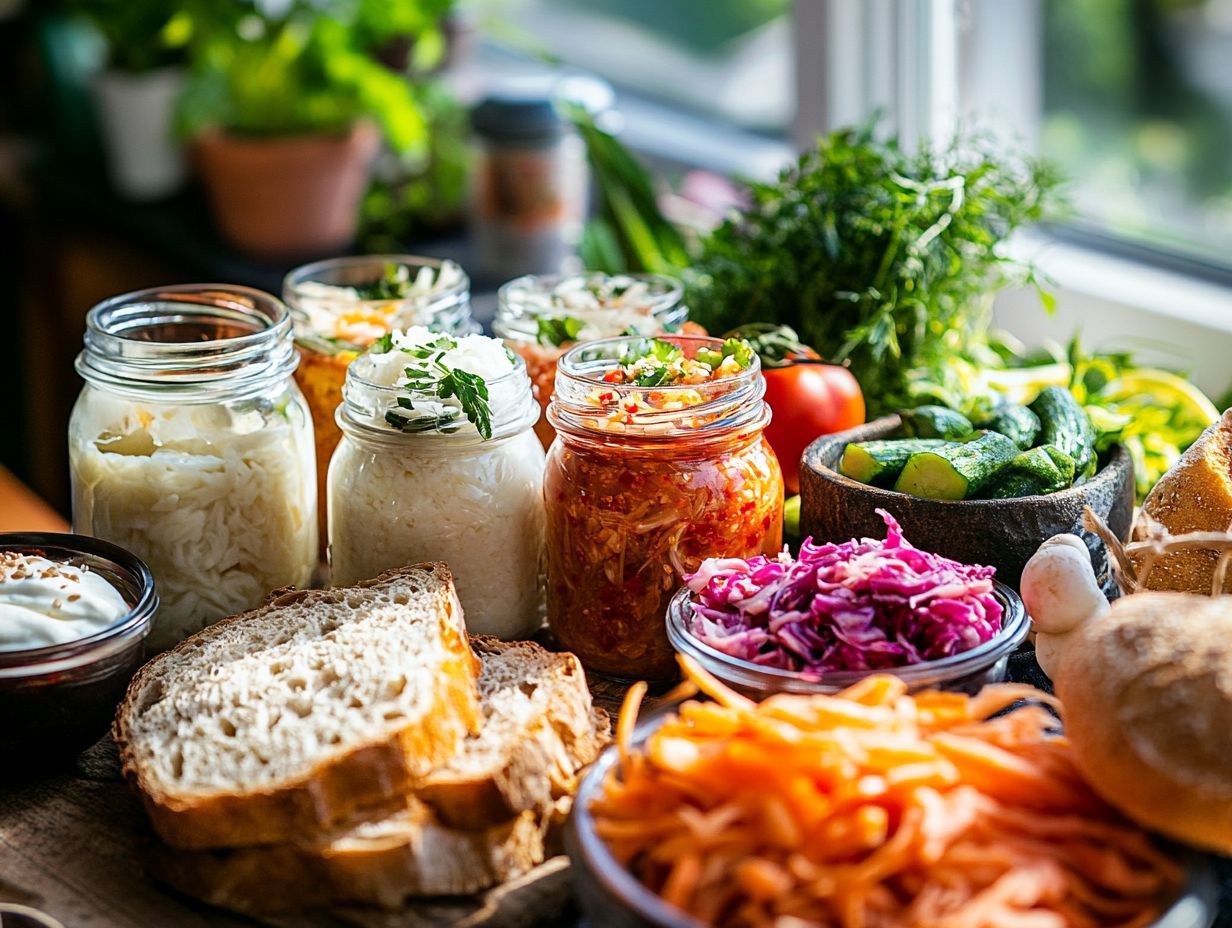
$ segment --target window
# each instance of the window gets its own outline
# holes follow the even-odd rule
[[[726,175],[764,178],[774,176],[794,152],[789,135],[796,114],[792,0],[471,0],[481,38],[468,70],[464,97],[518,76],[583,74],[599,77],[615,90],[623,141],[669,172],[698,167]]]
[[[1031,144],[1059,165],[1070,181],[1069,195],[1074,214],[1067,224],[1070,234],[1142,257],[1179,257],[1194,266],[1232,268],[1232,38],[1232,0],[986,0],[959,3],[964,40],[962,46],[961,91],[965,111],[977,122],[991,117],[1007,130],[1006,137]]]
[[[1232,3],[1227,0],[1045,0],[1042,11],[1042,110],[1040,142],[1042,153],[1055,159],[1074,180],[1073,199],[1081,225],[1130,241],[1222,264],[1232,263]]]
[[[584,69],[610,81],[619,91],[630,92],[732,127],[778,136],[787,134],[794,111],[794,80],[791,68],[790,0],[510,0],[502,9],[502,16],[542,51],[570,67]]]

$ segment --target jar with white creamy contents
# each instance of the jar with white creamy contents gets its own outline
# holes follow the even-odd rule
[[[297,267],[285,276],[282,296],[291,309],[300,361],[295,376],[313,416],[317,457],[319,532],[324,546],[326,531],[326,479],[329,461],[342,435],[335,422],[335,412],[342,401],[342,389],[348,364],[386,333],[418,325],[460,336],[480,331],[471,314],[470,279],[456,262],[406,255],[368,255],[331,258]]]
[[[221,618],[258,606],[272,589],[310,584],[317,564],[316,481],[311,416],[292,375],[296,362],[288,309],[271,295],[249,288],[213,285],[182,285],[140,291],[106,300],[88,313],[85,345],[75,364],[86,383],[72,412],[69,431],[74,531],[109,540],[133,552],[150,566],[162,601],[148,641],[152,649],[163,649]]]
[[[445,561],[454,573],[469,632],[511,639],[530,636],[541,622],[542,488],[545,455],[531,428],[540,414],[522,361],[495,339],[477,335],[454,337],[416,327],[387,336],[349,366],[337,421],[344,434],[329,468],[328,516],[331,581],[343,587],[385,571],[419,561]]]
[[[671,332],[706,334],[700,327],[687,322],[687,308],[681,303],[683,288],[679,281],[663,275],[585,273],[568,275],[528,275],[506,282],[498,292],[498,307],[492,330],[524,359],[537,397],[545,414],[552,397],[558,359],[576,343],[624,335],[653,335]],[[545,448],[549,447],[555,434],[545,415],[535,427]]]

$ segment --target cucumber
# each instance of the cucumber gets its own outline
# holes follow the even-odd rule
[[[968,438],[975,431],[972,423],[960,413],[942,406],[928,405],[899,413],[902,421],[897,433],[906,438],[941,439],[956,441]]]
[[[1033,446],[1041,427],[1040,418],[1027,407],[1016,404],[1006,404],[998,409],[990,419],[980,424],[981,428],[997,432],[1013,440],[1020,449],[1025,451]]]
[[[889,486],[898,475],[909,458],[919,452],[942,449],[951,443],[937,439],[899,439],[850,443],[845,447],[838,469],[845,476],[863,483],[884,486]]]
[[[896,490],[920,497],[935,499],[960,500],[974,496],[997,477],[1020,452],[1012,440],[997,432],[984,431],[968,442],[934,450],[917,452],[907,460],[895,484]]]
[[[1030,405],[1030,409],[1040,418],[1041,427],[1037,439],[1040,444],[1055,446],[1074,460],[1078,477],[1084,478],[1092,475],[1097,467],[1096,454],[1096,435],[1089,417],[1067,389],[1057,386],[1049,386],[1044,389]]]
[[[1055,445],[1040,445],[1062,473],[1067,487],[1072,484],[1077,475],[1077,469],[1074,459]]]
[[[1023,452],[1013,459],[982,494],[985,498],[1000,499],[1049,494],[1070,486],[1074,478],[1075,468],[1073,460],[1054,446],[1040,446]]]

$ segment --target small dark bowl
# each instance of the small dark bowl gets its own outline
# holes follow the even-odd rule
[[[571,864],[570,872],[573,888],[590,928],[707,928],[704,924],[670,905],[646,887],[617,861],[604,842],[595,832],[594,820],[589,811],[590,804],[599,794],[606,779],[619,760],[618,749],[613,746],[606,749],[588,770],[580,783],[565,830],[565,845]],[[1151,928],[1210,928],[1218,908],[1218,885],[1210,858],[1185,851],[1177,851],[1187,868],[1187,879],[1180,896]],[[633,741],[638,746],[663,722],[671,711],[670,707],[653,714],[637,727]]]
[[[1128,537],[1132,519],[1135,490],[1132,457],[1119,445],[1110,450],[1099,471],[1088,482],[1056,493],[1001,500],[935,501],[863,484],[838,473],[837,466],[847,443],[888,438],[900,424],[898,416],[889,416],[848,431],[819,438],[806,448],[801,469],[801,533],[821,541],[839,541],[857,537],[885,537],[885,525],[875,509],[883,508],[899,521],[908,540],[915,546],[966,563],[995,566],[998,579],[1017,591],[1024,566],[1043,541],[1059,533],[1079,534],[1090,549],[1097,576],[1106,577],[1107,561],[1103,543],[1082,529],[1083,506],[1090,506],[1121,540]]]
[[[835,693],[873,674],[886,673],[897,676],[906,683],[910,692],[930,688],[974,694],[987,684],[1005,681],[1007,676],[1010,656],[1022,643],[1029,631],[1029,621],[1020,597],[1003,584],[993,580],[995,596],[1003,608],[1002,627],[993,638],[967,651],[947,657],[899,667],[808,674],[760,665],[724,653],[695,638],[690,629],[692,593],[687,586],[678,591],[669,605],[666,622],[668,639],[676,651],[692,658],[727,686],[752,699],[759,701],[777,693]]]
[[[87,568],[113,583],[129,605],[131,610],[113,624],[92,635],[66,643],[31,649],[0,651],[0,775],[10,777],[67,761],[105,735],[128,683],[144,659],[144,645],[158,601],[151,572],[141,560],[116,545],[84,535],[34,532],[30,533],[0,533],[0,552],[15,551]]]

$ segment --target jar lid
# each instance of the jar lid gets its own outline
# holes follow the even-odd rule
[[[496,141],[513,142],[551,142],[563,137],[566,125],[557,111],[552,96],[511,91],[488,96],[477,105],[472,114],[472,126],[479,135]]]

